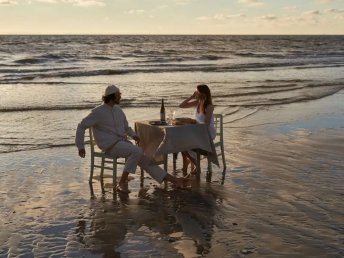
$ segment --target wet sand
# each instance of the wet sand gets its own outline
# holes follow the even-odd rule
[[[190,189],[178,190],[158,184],[146,177],[142,188],[138,171],[130,182],[131,193],[128,198],[113,192],[110,175],[106,177],[103,185],[95,178],[91,189],[88,184],[89,158],[79,159],[75,146],[4,154],[0,154],[0,257],[344,257],[344,206],[343,202],[344,188],[344,168],[343,155],[344,151],[343,92],[314,102],[298,103],[284,107],[263,109],[251,116],[225,125],[225,138],[228,169],[222,183],[222,169],[214,167],[211,183],[207,183],[203,172],[200,183],[194,180]],[[135,110],[128,110],[129,120],[134,121],[138,119]],[[206,165],[203,161],[201,169],[206,170]],[[178,159],[178,168],[182,167]]]

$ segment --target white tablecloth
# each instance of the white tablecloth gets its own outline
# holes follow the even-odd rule
[[[218,165],[218,161],[213,142],[209,135],[206,125],[202,124],[194,124],[169,126],[169,125],[164,126],[150,125],[148,121],[141,122],[135,122],[135,128],[137,133],[141,140],[140,145],[146,155],[151,158],[161,162],[163,154],[176,153],[189,150],[199,149],[203,152],[207,152],[210,159],[214,164]]]

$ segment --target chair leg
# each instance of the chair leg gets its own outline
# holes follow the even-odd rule
[[[164,170],[167,171],[168,167],[168,154],[165,154],[164,157]]]
[[[91,157],[91,166],[90,170],[89,183],[91,184],[92,183],[94,168],[94,157]]]
[[[117,184],[117,160],[115,157],[113,160],[113,189],[115,189]]]
[[[140,187],[143,187],[144,181],[144,170],[141,168],[140,184]]]
[[[176,163],[178,155],[178,153],[173,153],[173,170],[174,174],[176,171]]]
[[[221,145],[221,152],[223,164],[223,169],[221,183],[223,185],[225,180],[226,174],[226,163],[225,158],[224,147],[225,146]]]
[[[221,152],[223,164],[224,170],[226,167],[226,163],[225,158],[224,147],[225,146],[221,145]]]
[[[206,177],[207,182],[211,182],[212,174],[212,165],[210,160],[209,157],[207,157],[208,169]]]
[[[164,154],[163,157],[163,166],[165,171],[168,172],[167,170],[168,164],[168,154]],[[164,187],[166,190],[168,185],[166,180],[163,180],[164,184]]]
[[[196,176],[199,180],[201,172],[200,161],[200,153],[198,149],[196,152],[197,156],[196,161]]]
[[[103,176],[105,163],[105,159],[106,158],[102,157],[101,166],[101,170],[100,177],[101,183],[103,180]]]

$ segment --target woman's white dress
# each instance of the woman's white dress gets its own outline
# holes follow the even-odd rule
[[[212,115],[209,126],[208,127],[209,132],[212,139],[214,139],[216,136],[216,130],[214,124],[214,116],[212,113]],[[195,114],[195,118],[197,122],[197,123],[204,124],[205,122],[205,114],[197,112],[197,108]]]

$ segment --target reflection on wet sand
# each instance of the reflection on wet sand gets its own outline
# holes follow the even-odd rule
[[[209,191],[194,180],[192,189],[182,190],[168,190],[160,188],[151,189],[143,187],[137,193],[137,199],[133,199],[120,193],[113,195],[114,199],[106,198],[104,194],[99,198],[95,197],[92,184],[90,185],[92,214],[88,232],[89,237],[79,238],[80,241],[85,243],[93,253],[102,253],[104,257],[121,257],[120,254],[125,254],[131,257],[148,257],[164,253],[164,257],[193,257],[208,253],[211,247],[215,212],[218,202],[222,200],[214,191]],[[135,241],[141,243],[135,248]],[[79,232],[85,232],[84,228]],[[87,226],[82,222],[83,227]]]
[[[344,144],[342,112],[334,117],[335,124],[328,124],[328,114],[325,121],[328,129],[314,129],[312,124],[303,119],[285,124],[276,123],[275,118],[284,117],[279,113],[272,113],[274,124],[256,128],[242,124],[237,128],[226,128],[225,148],[229,171],[224,178],[221,169],[214,166],[211,180],[206,180],[206,162],[202,161],[201,181],[193,181],[189,189],[181,190],[157,185],[152,179],[146,177],[142,188],[137,174],[130,183],[131,194],[127,197],[114,192],[111,177],[106,177],[102,186],[96,179],[91,190],[88,185],[90,157],[80,161],[74,148],[57,148],[15,153],[15,159],[12,153],[0,155],[0,257],[188,257],[247,257],[282,258],[297,257],[343,257],[343,177],[344,165],[343,160]],[[254,124],[267,122],[266,113],[258,113]],[[288,114],[295,114],[288,105]],[[308,102],[304,107],[310,108]]]

